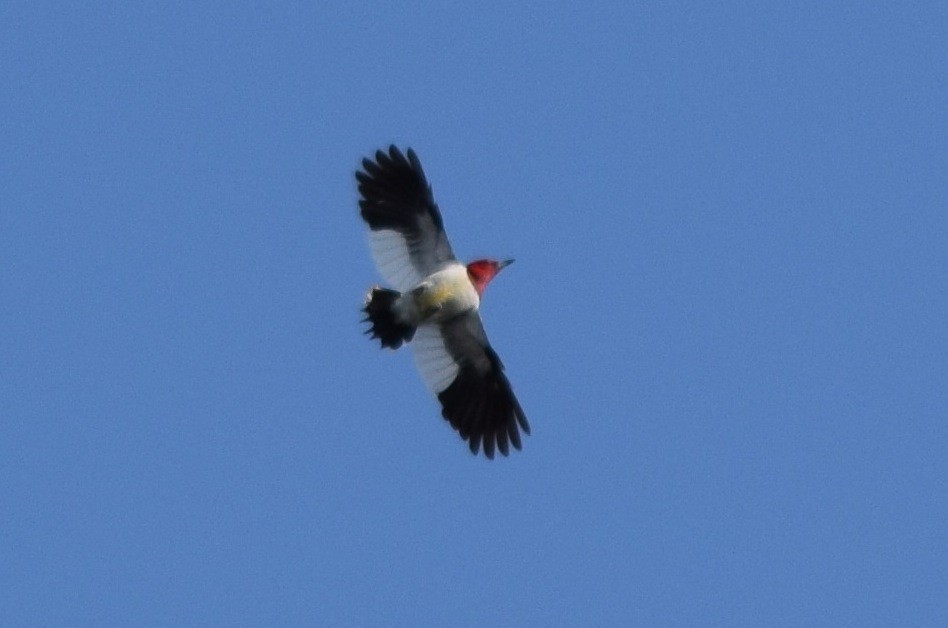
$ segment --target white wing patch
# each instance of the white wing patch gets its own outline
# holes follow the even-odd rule
[[[404,235],[394,230],[385,229],[381,230],[369,230],[369,242],[370,250],[378,271],[384,280],[394,288],[402,292],[406,292],[422,281],[423,277],[412,262],[407,241]]]
[[[440,329],[438,325],[429,324],[418,327],[413,340],[409,345],[412,349],[417,367],[429,389],[436,396],[447,388],[454,380],[458,373],[458,365],[447,350]]]

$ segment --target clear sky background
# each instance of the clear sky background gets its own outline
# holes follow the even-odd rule
[[[45,625],[948,625],[948,11],[944,2],[662,3],[121,3],[5,2],[0,14],[0,623]],[[382,352],[361,333],[359,306],[375,275],[357,208],[353,174],[363,156],[394,142],[419,152],[458,255],[517,258],[489,289],[482,310],[487,330],[534,428],[522,451],[492,462],[474,456],[441,418],[406,351]]]

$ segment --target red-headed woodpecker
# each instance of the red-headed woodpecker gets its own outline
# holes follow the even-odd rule
[[[529,435],[529,425],[505,375],[502,363],[490,345],[477,310],[487,284],[513,260],[499,261],[480,259],[464,265],[455,258],[443,227],[442,217],[416,154],[409,148],[404,156],[393,144],[387,153],[377,150],[375,160],[363,159],[363,171],[356,172],[362,217],[370,229],[370,248],[378,271],[395,289],[373,287],[367,295],[364,310],[370,328],[365,332],[380,340],[382,347],[395,349],[410,341],[418,369],[429,388],[442,405],[442,415],[462,437],[475,455],[481,447],[488,458],[493,458],[495,449],[508,456],[510,445],[521,450],[520,430]]]

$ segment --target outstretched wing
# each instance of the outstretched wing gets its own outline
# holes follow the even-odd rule
[[[356,171],[360,201],[361,215],[370,228],[370,247],[376,266],[383,279],[403,293],[415,286],[424,278],[455,258],[443,228],[442,218],[420,163],[413,150],[407,149],[407,158],[392,144],[387,154],[380,150],[375,153],[375,161],[363,158],[362,171]]]
[[[417,331],[411,346],[414,352],[416,363],[427,385],[438,398],[442,406],[442,415],[469,445],[472,452],[476,454],[482,445],[485,456],[492,459],[496,448],[506,457],[511,444],[517,451],[521,449],[520,430],[529,435],[530,429],[526,417],[513,392],[509,381],[503,371],[503,365],[489,343],[478,313],[471,311],[438,325],[422,325]]]

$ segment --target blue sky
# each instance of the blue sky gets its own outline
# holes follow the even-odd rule
[[[9,625],[936,625],[948,623],[948,330],[948,123],[948,14],[943,3],[545,3],[456,5],[419,3],[100,3],[97,8],[15,1],[0,8],[0,452],[0,615]],[[358,306],[376,277],[357,212],[353,173],[363,156],[392,142],[419,152],[459,256],[517,258],[487,292],[482,318],[534,429],[520,453],[491,462],[473,456],[440,417],[406,352],[382,352],[361,334]]]

